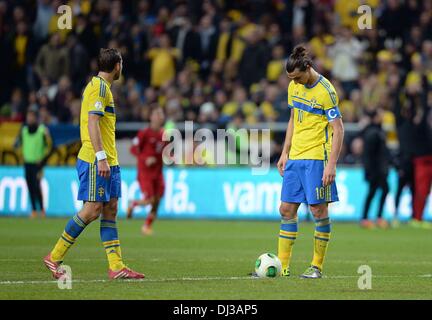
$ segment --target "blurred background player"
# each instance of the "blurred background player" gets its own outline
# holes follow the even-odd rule
[[[369,190],[365,202],[363,212],[363,217],[361,223],[361,227],[370,228],[374,227],[374,223],[368,218],[368,214],[373,197],[378,189],[382,191],[379,204],[376,224],[379,227],[384,228],[388,228],[388,223],[382,216],[385,202],[389,189],[387,181],[389,166],[389,150],[387,150],[385,133],[381,127],[382,119],[382,112],[374,110],[366,113],[370,122],[364,130],[363,137],[364,141],[363,160],[366,180],[369,185]]]
[[[39,208],[41,217],[46,217],[43,201],[43,197],[41,187],[41,181],[43,173],[42,169],[45,165],[52,151],[52,141],[48,130],[44,125],[39,123],[37,108],[29,108],[26,115],[26,123],[22,128],[18,137],[15,147],[21,146],[24,160],[25,177],[30,197],[32,209],[31,216],[33,218],[37,217],[38,206]]]
[[[131,148],[131,153],[137,157],[137,168],[138,174],[137,178],[143,195],[143,199],[132,201],[127,211],[127,218],[132,218],[135,206],[143,206],[150,205],[151,209],[142,228],[142,234],[147,235],[152,234],[152,224],[156,217],[160,201],[164,193],[165,185],[162,171],[163,167],[162,151],[166,143],[163,139],[163,127],[165,120],[163,109],[157,105],[153,105],[150,111],[150,123],[149,127],[138,132],[138,134],[133,140]]]
[[[64,272],[61,267],[64,257],[86,226],[101,216],[100,225],[100,237],[105,249],[109,264],[108,277],[112,279],[139,279],[144,278],[143,274],[134,271],[127,267],[123,262],[116,223],[116,219],[118,208],[118,199],[121,195],[121,177],[117,154],[115,139],[115,131],[116,115],[114,101],[111,90],[111,86],[114,81],[119,79],[122,72],[122,57],[117,49],[101,49],[98,58],[98,64],[99,72],[97,76],[92,77],[84,90],[81,103],[80,130],[82,145],[78,155],[77,168],[79,180],[78,200],[84,201],[83,208],[67,224],[61,236],[53,249],[44,259],[45,264],[55,278],[61,277]]]
[[[413,120],[414,125],[413,128],[414,153],[413,157],[414,177],[414,190],[413,213],[413,217],[411,225],[415,227],[422,227],[428,229],[432,229],[432,223],[423,220],[423,216],[428,195],[430,194],[432,185],[432,129],[429,123],[430,106],[428,104],[430,89],[430,84],[425,74],[423,74],[418,84],[407,88],[407,93],[412,107],[417,111]]]
[[[413,119],[415,113],[413,100],[412,98],[406,99],[407,103],[403,108],[400,96],[398,96],[395,100],[394,110],[397,129],[397,133],[399,141],[399,150],[395,157],[393,162],[398,174],[398,185],[395,197],[395,211],[392,223],[392,227],[398,227],[400,223],[399,221],[400,213],[400,205],[402,192],[407,185],[409,189],[413,200],[415,198],[414,185],[413,152],[415,148],[415,143],[413,143],[413,135],[415,131]],[[405,91],[399,84],[396,91],[398,92]],[[413,216],[413,201],[411,201],[411,211]]]

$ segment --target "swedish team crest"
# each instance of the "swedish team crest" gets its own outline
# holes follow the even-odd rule
[[[310,100],[310,104],[312,108],[315,108],[317,105],[317,101],[315,97],[314,97]]]

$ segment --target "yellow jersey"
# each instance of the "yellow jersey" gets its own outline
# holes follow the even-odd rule
[[[148,57],[152,60],[151,65],[151,85],[157,87],[165,85],[168,82],[174,79],[176,74],[175,63],[175,58],[180,56],[180,52],[176,49],[172,49],[154,48],[149,50]]]
[[[99,124],[103,147],[103,149],[106,153],[108,162],[110,166],[118,165],[118,160],[115,142],[115,128],[116,120],[114,100],[110,88],[110,84],[105,80],[98,76],[93,77],[84,90],[82,97],[80,119],[80,133],[82,145],[77,158],[90,163],[94,163],[96,159],[95,151],[91,142],[88,129],[88,114],[96,114],[100,116]]]
[[[312,86],[297,84],[293,81],[290,82],[288,89],[288,104],[294,114],[293,123],[293,133],[289,155],[289,159],[296,160],[300,159],[305,160],[328,160],[331,150],[333,129],[328,123],[341,116],[338,106],[339,100],[336,92],[333,86],[327,79],[320,75],[318,80]]]

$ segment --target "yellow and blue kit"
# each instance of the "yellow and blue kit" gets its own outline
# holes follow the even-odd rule
[[[116,120],[115,107],[112,93],[110,89],[110,84],[101,77],[95,75],[87,85],[83,92],[81,105],[80,124],[80,131],[82,146],[78,154],[77,169],[80,183],[78,195],[78,200],[101,202],[106,202],[113,198],[119,198],[121,195],[121,178],[115,142],[115,128]],[[97,162],[95,151],[91,142],[88,127],[88,120],[89,114],[95,114],[100,116],[99,124],[103,147],[103,149],[106,153],[108,162],[111,170],[109,178],[105,178],[98,175]]]
[[[312,86],[297,84],[291,80],[288,89],[288,104],[293,114],[293,133],[288,160],[284,172],[281,198],[282,202],[316,204],[320,203],[338,201],[338,196],[335,182],[325,188],[322,184],[323,172],[331,151],[333,130],[329,122],[341,117],[338,105],[338,96],[332,84],[324,77],[320,75],[317,81]]]

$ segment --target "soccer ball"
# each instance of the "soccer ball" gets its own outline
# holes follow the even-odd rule
[[[255,264],[255,271],[257,276],[261,278],[271,277],[269,278],[271,278],[279,276],[281,272],[282,266],[281,267],[281,262],[277,256],[271,253],[265,253],[261,255],[260,255],[256,261]]]

